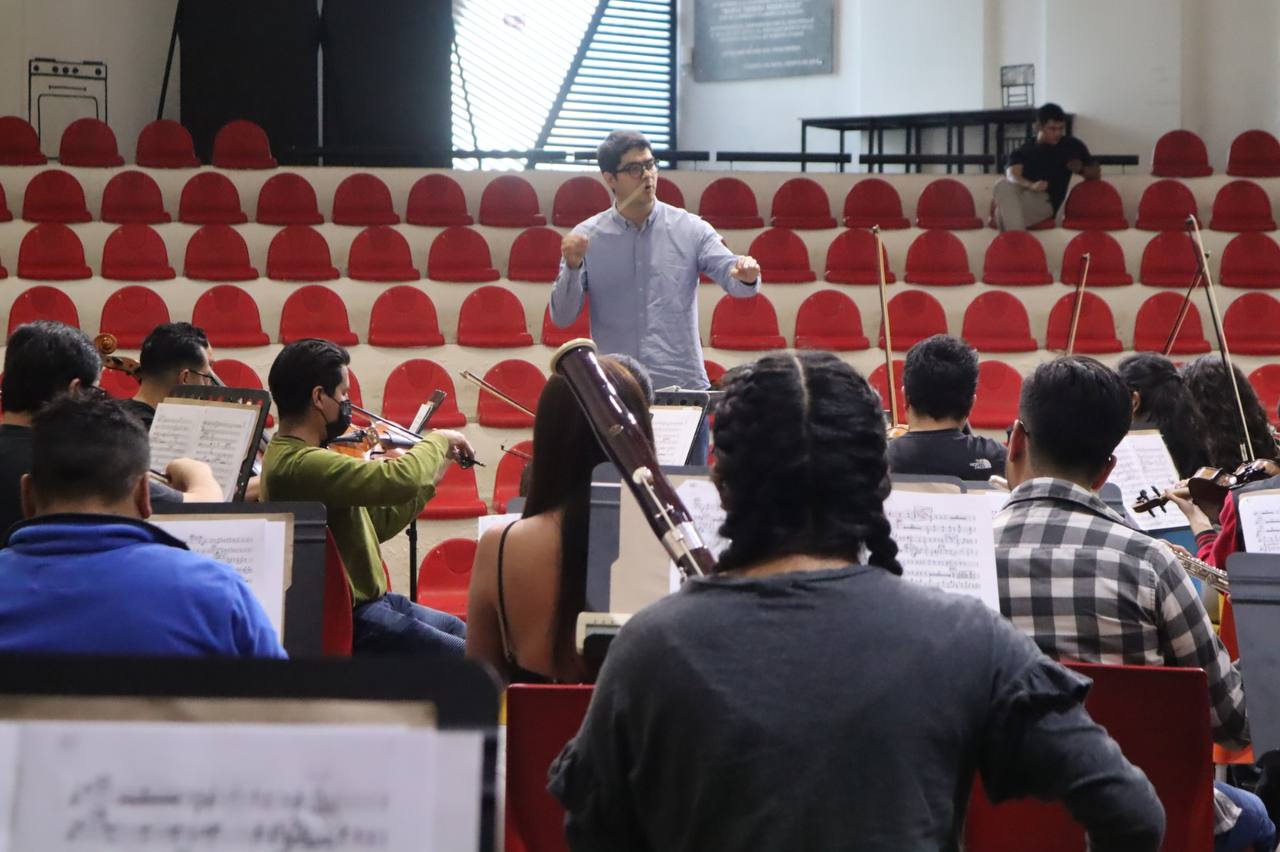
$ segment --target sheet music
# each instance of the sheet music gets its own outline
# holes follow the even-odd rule
[[[1270,489],[1262,491],[1243,493],[1237,500],[1240,524],[1246,552],[1257,553],[1280,554],[1280,491]]]
[[[430,821],[435,848],[442,850],[474,850],[480,847],[479,827],[481,820],[479,792],[483,783],[483,754],[484,736],[480,732],[461,730],[441,730],[436,735],[436,765],[438,772],[435,787],[433,815]]]
[[[691,516],[695,527],[705,545],[717,559],[730,542],[720,536],[719,530],[726,517],[718,490],[709,479],[690,477],[679,484],[675,490]],[[669,561],[669,587],[671,592],[677,591],[684,580],[674,561]]]
[[[991,501],[985,494],[920,492],[894,489],[885,501],[884,508],[892,526],[892,535],[899,548],[898,560],[903,566],[905,578],[916,583],[978,598],[992,610],[999,612],[999,600],[994,548]]]
[[[1000,489],[991,489],[980,492],[986,497],[993,516],[1002,510],[1007,502],[1011,492]]]
[[[17,788],[17,780],[20,754],[19,747],[20,728],[17,724],[5,722],[0,724],[0,852],[9,852],[13,848],[10,835],[13,821],[10,816],[14,811],[13,805]]]
[[[685,464],[697,433],[698,428],[703,419],[703,409],[699,406],[671,405],[654,405],[650,409],[656,454],[661,465],[679,466]]]
[[[158,405],[150,432],[151,467],[161,471],[175,458],[187,457],[208,463],[216,479],[223,490],[223,499],[228,502],[234,497],[239,473],[256,437],[254,433],[258,417],[258,406],[168,397]]]

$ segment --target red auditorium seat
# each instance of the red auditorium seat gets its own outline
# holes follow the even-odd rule
[[[1263,407],[1272,423],[1280,422],[1278,411],[1280,407],[1280,364],[1265,364],[1252,371],[1248,376],[1249,382],[1253,387]],[[11,320],[10,333],[12,333],[13,325]]]
[[[125,224],[118,227],[109,235],[104,244],[100,272],[103,278],[130,281],[146,281],[169,280],[175,277],[174,269],[170,266],[164,241],[154,229],[145,224]]]
[[[1074,350],[1076,354],[1096,354],[1120,352],[1124,347],[1116,335],[1114,320],[1110,307],[1101,297],[1087,290],[1081,294],[1083,299]],[[1066,350],[1075,301],[1076,293],[1069,293],[1057,300],[1051,309],[1048,322],[1045,345],[1048,350]]]
[[[515,175],[502,175],[491,179],[482,192],[478,216],[480,224],[498,227],[526,227],[546,224],[546,218],[538,212],[540,206],[536,192],[531,184],[523,178]]]
[[[0,165],[45,165],[48,159],[41,153],[39,136],[33,127],[25,120],[16,116],[0,116]]]
[[[879,270],[875,255],[876,239],[870,231],[859,228],[851,228],[840,233],[829,245],[824,276],[826,281],[835,283],[879,285]],[[894,283],[896,278],[890,266],[887,251],[882,245],[883,261],[886,283]]]
[[[967,253],[964,245],[958,237],[946,230],[929,230],[915,238],[908,250],[905,266],[904,280],[911,283],[931,285],[960,285],[974,283],[975,279],[970,271]]]
[[[1246,232],[1236,236],[1229,241],[1222,254],[1220,270],[1217,283],[1229,287],[1266,289],[1280,287],[1280,246],[1268,235],[1257,232]],[[1185,251],[1194,260],[1194,251],[1188,239],[1184,237],[1187,247]]]
[[[974,200],[969,190],[962,182],[949,178],[940,178],[929,183],[921,193],[917,201],[916,220],[918,227],[928,229],[964,230],[982,227],[982,222],[976,214]]]
[[[1,262],[0,265],[0,279],[8,278],[8,272]],[[2,407],[0,407],[0,410],[2,410]]]
[[[1214,199],[1209,227],[1214,230],[1225,231],[1266,231],[1275,230],[1276,224],[1272,216],[1271,202],[1265,190],[1256,183],[1246,180],[1236,180],[1228,183],[1219,190]]]
[[[554,229],[543,227],[531,227],[521,232],[514,240],[509,255],[507,276],[509,280],[542,283],[553,282],[558,275],[561,256],[561,246],[562,236]]]
[[[355,370],[348,368],[349,395],[354,404],[359,406],[364,407],[360,385]],[[367,417],[363,421],[367,423]]]
[[[238,190],[228,177],[215,171],[205,171],[195,175],[186,182],[180,195],[179,212],[179,221],[192,224],[223,224],[228,225],[245,223],[249,219],[242,209]]]
[[[381,412],[382,416],[399,423],[408,424],[413,421],[421,405],[425,403],[436,389],[446,392],[446,398],[433,415],[430,426],[437,428],[456,428],[466,425],[467,419],[458,407],[454,384],[447,371],[435,362],[420,358],[414,358],[397,365],[391,372],[386,380]]]
[[[113,398],[119,400],[127,400],[136,395],[139,389],[139,381],[121,370],[104,369],[101,374],[99,386]]]
[[[1011,286],[1023,286],[1051,284],[1054,279],[1049,271],[1043,246],[1035,237],[1024,231],[1008,231],[997,234],[989,243],[985,253],[982,280],[988,284]]]
[[[564,837],[564,808],[546,791],[549,766],[566,744],[577,732],[585,715],[592,693],[592,687],[584,685],[514,685],[507,690],[507,746],[505,828],[508,852],[569,852]]]
[[[1234,139],[1230,146],[1226,173],[1231,176],[1248,177],[1280,177],[1280,142],[1270,132],[1255,129],[1243,132]]]
[[[710,336],[711,346],[722,349],[737,350],[766,350],[786,347],[786,341],[780,334],[775,310],[768,298],[761,293],[748,298],[737,298],[727,295],[722,297],[716,305],[712,316]]]
[[[907,290],[889,299],[888,307],[894,351],[906,351],[917,342],[933,335],[948,333],[945,313],[940,302],[930,294],[915,290]],[[877,346],[883,350],[885,344],[883,324],[881,322]]]
[[[478,517],[488,514],[488,507],[479,496],[474,469],[464,469],[455,464],[450,464],[441,480],[436,486],[435,495],[427,503],[418,517],[428,520],[453,520]]]
[[[54,222],[37,224],[25,234],[20,244],[16,271],[17,277],[38,280],[78,280],[92,277],[92,271],[85,263],[83,247],[77,235],[66,225]]]
[[[749,185],[737,178],[723,177],[712,181],[704,190],[700,198],[698,214],[717,229],[751,229],[764,227],[763,219],[759,215],[755,196]]]
[[[1196,177],[1212,175],[1213,170],[1209,163],[1206,146],[1199,136],[1192,131],[1182,130],[1173,130],[1162,135],[1156,142],[1152,158],[1152,175],[1160,177]]]
[[[277,160],[272,156],[268,138],[264,130],[254,122],[243,120],[234,120],[223,126],[215,136],[212,153],[212,162],[215,167],[227,169],[270,169],[278,167]]]
[[[144,286],[130,285],[115,291],[107,299],[101,312],[100,331],[114,335],[122,349],[138,349],[148,334],[158,325],[171,321],[165,301],[154,291]]]
[[[91,221],[92,217],[86,205],[84,192],[78,180],[68,172],[56,169],[49,169],[34,176],[28,183],[24,194],[22,219],[33,222],[80,223]]]
[[[429,249],[427,265],[427,277],[431,280],[468,283],[493,281],[500,279],[500,273],[493,265],[488,245],[481,233],[466,226],[454,226],[441,231],[433,240]]]
[[[250,264],[247,245],[241,235],[227,224],[209,224],[199,228],[188,241],[186,248],[183,273],[185,277],[198,280],[225,281],[243,281],[259,278],[259,271]]]
[[[1179,231],[1169,231],[1158,234],[1149,241],[1143,252],[1140,271],[1140,281],[1146,286],[1169,287],[1188,287],[1197,271],[1195,249],[1187,235]]]
[[[1118,191],[1107,181],[1099,179],[1082,181],[1076,184],[1067,197],[1063,206],[1063,227],[1074,230],[1123,230],[1129,227],[1124,215],[1123,203]]]
[[[315,225],[323,223],[324,219],[319,211],[315,190],[305,178],[293,173],[286,172],[274,175],[264,182],[259,192],[257,205],[256,220],[260,224],[283,225]]]
[[[523,359],[508,359],[499,362],[485,372],[484,380],[532,411],[536,411],[539,397],[546,382],[546,378],[537,366]],[[533,428],[533,418],[486,391],[480,390],[477,410],[477,422],[483,426],[506,428]]]
[[[74,303],[65,292],[57,288],[38,284],[22,292],[15,300],[10,311],[7,334],[11,335],[19,325],[38,320],[53,320],[78,328],[79,324],[78,312]]]
[[[368,337],[368,343],[376,346],[399,347],[424,347],[444,345],[445,341],[440,331],[436,309],[429,296],[416,288],[408,285],[399,285],[389,288],[379,295],[372,307]]]
[[[836,290],[822,290],[806,298],[798,309],[795,327],[794,344],[797,349],[818,349],[840,351],[863,350],[869,348],[869,342],[863,333],[862,318],[855,303],[846,295]]]
[[[888,386],[886,382],[886,366],[881,360],[866,378],[868,382],[881,398],[883,410],[889,411],[891,404]],[[905,414],[905,393],[903,383],[903,373],[905,362],[901,359],[893,359],[892,366],[898,403],[900,408],[900,415]]]
[[[1241,295],[1226,308],[1223,318],[1223,324],[1229,348],[1233,353],[1255,355],[1280,355],[1280,303],[1269,294],[1252,292]]]
[[[429,174],[416,181],[410,191],[407,203],[405,221],[409,224],[438,227],[473,225],[474,220],[467,212],[466,198],[460,186],[450,177],[444,174]]]
[[[171,221],[171,216],[165,211],[161,190],[155,180],[145,173],[137,170],[129,170],[118,173],[109,180],[103,191],[101,210],[101,221],[118,224],[163,224]]]
[[[252,367],[236,359],[225,358],[212,360],[210,364],[214,374],[228,387],[260,390],[264,389],[263,383]],[[265,422],[266,427],[271,428],[274,424],[274,418],[268,412]]]
[[[1133,350],[1163,352],[1166,341],[1184,301],[1183,295],[1173,292],[1162,292],[1149,297],[1139,308],[1135,322]],[[1199,311],[1192,301],[1170,354],[1196,354],[1208,352],[1210,347],[1203,333]]]
[[[307,225],[293,225],[282,228],[269,243],[267,262],[267,277],[275,280],[292,281],[320,281],[338,279],[339,271],[332,263],[328,244],[320,232]]]
[[[75,120],[66,127],[61,137],[59,149],[59,162],[64,166],[113,168],[121,166],[125,163],[119,152],[116,138],[109,125],[99,119],[86,117]]]
[[[450,538],[438,544],[430,550],[421,562],[418,575],[418,604],[465,619],[466,614],[470,575],[477,544],[474,539],[460,538]]]
[[[467,296],[459,309],[457,339],[458,345],[488,348],[506,348],[532,345],[532,336],[528,333],[526,320],[522,304],[514,294],[502,287],[489,285],[478,288]]]
[[[981,294],[973,300],[965,311],[963,319],[961,337],[980,352],[1026,352],[1038,350],[1039,344],[1031,335],[1028,313],[1020,300],[1008,293],[997,291],[989,291]]]
[[[323,285],[308,285],[294,291],[286,300],[281,310],[280,329],[280,340],[283,344],[310,337],[327,339],[342,346],[351,346],[358,343],[358,337],[350,328],[346,306],[338,294]]]
[[[570,340],[580,338],[590,338],[590,320],[589,297],[584,296],[584,303],[578,316],[568,328],[560,328],[551,319],[549,305],[545,308],[541,336],[541,343],[547,346],[558,347]]]
[[[679,187],[675,182],[659,175],[655,193],[658,200],[666,204],[676,207],[685,208],[685,200],[682,192]]]
[[[843,222],[849,228],[868,228],[878,225],[882,230],[901,229],[909,227],[909,221],[903,214],[900,197],[893,185],[879,178],[864,178],[856,181],[845,199],[843,210]]]
[[[783,183],[774,195],[771,206],[771,224],[776,227],[799,229],[825,229],[838,227],[835,218],[831,215],[830,202],[825,189],[814,180],[807,178],[792,178]]]
[[[12,221],[13,217],[7,205],[7,200],[3,186],[4,185],[0,185],[0,223]]]
[[[520,484],[527,466],[531,463],[530,459],[522,457],[516,453],[532,454],[533,444],[531,440],[519,442],[508,448],[515,452],[503,452],[499,460],[496,474],[492,505],[494,513],[507,513],[509,501],[519,496]]]
[[[252,296],[244,290],[234,285],[221,284],[214,286],[200,294],[193,309],[192,323],[205,330],[212,346],[218,349],[263,346],[270,344],[269,337],[262,328],[259,310]]]
[[[1180,230],[1184,227],[1188,216],[1198,216],[1197,202],[1190,189],[1180,181],[1169,179],[1163,179],[1150,184],[1144,191],[1139,202],[1136,227],[1143,230],[1159,231],[1170,230]]]
[[[153,168],[195,168],[200,166],[200,160],[195,156],[192,137],[183,125],[174,120],[158,120],[148,123],[140,132],[137,141],[135,161],[138,166]]]
[[[708,376],[708,379],[713,389],[719,389],[722,379],[727,371],[725,367],[714,361],[704,359],[704,368]]]
[[[552,223],[557,226],[570,228],[595,215],[609,208],[611,203],[610,193],[602,182],[594,177],[578,176],[568,179],[559,186],[554,196],[552,214]]]
[[[1084,253],[1091,254],[1086,287],[1128,286],[1134,281],[1126,269],[1124,251],[1116,239],[1103,231],[1084,231],[1072,239],[1064,249],[1060,277],[1063,284],[1076,285],[1082,268],[1081,260]]]
[[[1008,364],[995,360],[981,360],[975,402],[969,418],[970,425],[980,429],[999,429],[1008,427],[1018,416],[1018,406],[1021,387],[1021,377],[1018,371]]]
[[[398,224],[400,220],[394,209],[390,191],[384,182],[375,175],[367,173],[356,173],[344,178],[335,190],[332,212],[333,224],[365,226]]]
[[[419,280],[422,276],[413,264],[410,245],[404,236],[392,227],[384,225],[366,227],[353,240],[349,250],[347,270],[348,277],[357,280],[375,282],[394,282]]]
[[[760,265],[764,279],[770,285],[788,283],[803,283],[815,281],[817,277],[810,265],[807,248],[803,240],[790,229],[777,227],[768,229],[759,235],[751,242],[748,254],[756,259]]]

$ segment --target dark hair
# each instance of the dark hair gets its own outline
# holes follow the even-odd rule
[[[139,374],[140,378],[156,378],[185,369],[199,369],[205,365],[209,343],[207,336],[203,329],[186,322],[173,322],[157,325],[142,343],[139,360],[140,365]]]
[[[647,149],[652,151],[652,147],[648,139],[641,132],[634,130],[613,130],[597,148],[597,158],[600,171],[604,173],[616,173],[622,158],[628,151],[639,148]]]
[[[533,459],[529,465],[529,489],[522,517],[529,517],[562,508],[560,577],[555,618],[554,658],[559,667],[575,664],[574,634],[577,616],[585,606],[585,593],[591,472],[595,466],[607,460],[606,454],[594,435],[590,422],[578,404],[568,383],[562,376],[554,375],[549,378],[538,402],[533,432]],[[640,386],[631,373],[610,355],[599,359],[606,375],[617,390],[624,404],[636,418],[647,438],[652,442],[652,428],[646,401]]]
[[[647,406],[651,406],[654,401],[654,391],[651,377],[649,371],[642,365],[638,359],[623,353],[612,353],[603,357],[613,360],[623,367],[639,385]]]
[[[891,488],[885,452],[886,437],[879,399],[862,376],[830,352],[807,351],[771,354],[726,373],[714,425],[716,456],[715,474],[720,484],[727,516],[719,534],[732,542],[719,558],[717,572],[742,568],[773,558],[796,554],[831,557],[857,563],[865,547],[872,563],[900,575],[896,546],[882,505]]]
[[[936,419],[962,419],[968,416],[973,404],[979,375],[978,356],[974,348],[956,338],[943,334],[937,334],[915,344],[908,352],[903,370],[904,391],[911,407],[925,416]]]
[[[1183,368],[1183,379],[1202,416],[1205,426],[1205,441],[1211,466],[1233,469],[1245,461],[1240,448],[1243,438],[1237,404],[1221,358],[1217,355],[1204,355]],[[1255,458],[1272,459],[1277,455],[1277,449],[1265,412],[1245,374],[1233,365]]]
[[[1042,127],[1049,122],[1066,122],[1066,114],[1062,107],[1055,103],[1047,102],[1038,108],[1036,116],[1036,123]]]
[[[328,340],[309,338],[292,342],[285,346],[274,360],[268,376],[269,390],[281,417],[288,417],[303,413],[309,404],[312,390],[318,385],[327,394],[332,396],[342,379],[342,367],[350,364],[350,354],[342,347]]]
[[[82,394],[64,394],[44,406],[34,417],[32,423],[32,484],[40,500],[95,497],[109,502],[125,498],[136,485],[138,478],[146,474],[150,461],[148,434],[138,419],[119,402],[98,391]]]
[[[1198,468],[1209,465],[1209,456],[1206,446],[1206,429],[1200,413],[1175,364],[1167,358],[1154,353],[1138,353],[1124,358],[1118,364],[1117,371],[1129,389],[1141,395],[1136,415],[1152,422],[1160,432],[1180,477],[1190,477]]]
[[[1067,356],[1039,365],[1022,387],[1019,414],[1036,457],[1065,472],[1094,476],[1104,468],[1116,446],[1128,431],[1131,423],[1132,407],[1130,391],[1117,373],[1095,359],[1081,356]]]
[[[3,379],[0,389],[4,410],[23,413],[34,413],[67,388],[73,379],[78,379],[85,388],[96,384],[102,369],[101,357],[91,341],[81,330],[56,321],[40,320],[18,326],[8,339],[4,358]]]

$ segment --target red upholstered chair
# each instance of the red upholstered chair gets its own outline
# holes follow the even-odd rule
[[[31,228],[24,236],[20,244],[16,271],[18,277],[36,280],[78,280],[92,277],[92,271],[85,263],[83,247],[77,235],[66,225],[54,222],[46,222]]]
[[[66,127],[60,140],[59,155],[60,164],[66,166],[112,168],[121,166],[125,163],[119,153],[116,138],[109,125],[99,119],[86,117],[75,120]]]
[[[474,221],[467,211],[466,198],[459,184],[446,174],[429,174],[416,181],[410,191],[407,203],[405,221],[410,224],[440,227],[472,225]]]
[[[310,337],[326,339],[343,346],[351,346],[358,343],[358,337],[350,328],[346,306],[338,294],[323,285],[307,285],[291,293],[282,307],[280,325],[280,340],[283,344]]]
[[[515,175],[502,175],[491,179],[482,192],[478,217],[480,224],[498,227],[526,227],[546,224],[545,216],[540,214],[538,197],[532,185],[523,178]]]
[[[439,327],[437,311],[429,296],[417,288],[407,285],[399,285],[389,288],[380,294],[372,306],[368,338],[368,343],[376,346],[399,347],[424,347],[444,345],[445,341]]]
[[[79,318],[75,304],[63,290],[43,285],[36,285],[24,291],[15,299],[9,315],[7,335],[11,335],[19,325],[39,320],[54,320],[73,327],[79,328]]]
[[[1184,300],[1182,295],[1174,292],[1162,292],[1151,296],[1139,307],[1135,322],[1133,350],[1162,352]],[[1188,312],[1171,351],[1172,354],[1198,354],[1210,351],[1210,346],[1203,332],[1199,311],[1194,302],[1188,305]]]
[[[268,278],[286,281],[325,281],[339,278],[339,271],[332,263],[328,244],[320,232],[307,225],[291,225],[283,228],[273,237],[269,245],[266,270]]]
[[[1126,286],[1133,283],[1132,276],[1127,272],[1123,247],[1112,237],[1103,231],[1085,231],[1073,238],[1064,249],[1060,277],[1063,284],[1077,285],[1082,268],[1081,260],[1084,253],[1091,255],[1086,287]]]
[[[988,284],[1010,286],[1049,285],[1054,279],[1049,271],[1043,246],[1035,237],[1024,231],[1007,231],[996,235],[988,245],[985,253],[982,280]]]
[[[0,223],[12,221],[13,216],[8,207],[4,189],[2,185],[0,185]]]
[[[863,332],[862,318],[856,304],[845,294],[835,290],[822,290],[806,298],[798,309],[795,327],[794,344],[797,349],[820,349],[838,351],[864,350],[870,346]]]
[[[1095,354],[1121,352],[1124,347],[1116,335],[1114,319],[1110,307],[1100,296],[1086,290],[1082,295],[1082,303],[1074,350],[1078,354]],[[1066,350],[1076,293],[1068,293],[1056,301],[1050,311],[1047,327],[1045,347],[1052,350]]]
[[[532,454],[533,442],[527,439],[508,448],[514,452],[504,452],[500,457],[496,474],[492,505],[495,513],[506,513],[510,501],[519,496],[520,484],[525,470],[530,463],[529,459],[522,457],[517,453]]]
[[[786,347],[786,342],[779,332],[777,316],[772,304],[764,294],[758,294],[748,298],[722,297],[716,305],[712,316],[710,338],[712,347],[734,350],[766,350]]]
[[[843,222],[849,228],[868,228],[877,225],[883,230],[909,228],[909,220],[903,216],[901,200],[895,188],[890,183],[879,178],[863,178],[855,183],[845,198],[843,210]]]
[[[907,290],[891,298],[887,304],[891,328],[893,351],[906,351],[917,342],[933,335],[948,333],[945,313],[941,304],[936,298],[928,293],[916,290]],[[885,345],[883,324],[881,322],[877,346],[882,349]]]
[[[170,222],[171,218],[164,208],[161,190],[155,180],[145,173],[137,170],[129,170],[118,173],[109,180],[103,192],[101,211],[101,221],[119,224],[162,224]]]
[[[264,182],[259,192],[256,215],[256,221],[261,224],[284,225],[315,225],[323,223],[324,219],[319,211],[315,190],[305,178],[293,173],[286,172],[274,175]]]
[[[1201,138],[1190,130],[1173,130],[1162,135],[1156,142],[1152,158],[1152,174],[1159,177],[1198,177],[1211,175],[1213,170],[1209,163],[1206,146]]]
[[[964,244],[953,234],[945,230],[929,230],[918,236],[909,247],[905,265],[904,280],[911,283],[931,285],[960,285],[974,283],[975,279],[970,270],[968,258]]]
[[[278,163],[271,153],[269,141],[265,132],[258,124],[245,120],[234,120],[223,126],[216,135],[213,143],[212,160],[214,166],[226,169],[267,169],[276,168]]]
[[[435,496],[429,501],[419,515],[420,518],[430,520],[452,520],[479,517],[488,513],[488,507],[479,496],[474,468],[464,469],[454,464],[450,464],[441,480],[436,486]]]
[[[831,215],[830,202],[825,189],[814,180],[807,178],[792,178],[783,183],[774,195],[771,206],[771,224],[776,227],[800,229],[824,229],[838,227],[835,218]]]
[[[1141,261],[1140,276],[1141,283],[1147,286],[1166,287],[1187,287],[1197,272],[1195,249],[1184,232],[1178,231],[1168,231],[1156,235],[1148,243],[1144,249]]]
[[[515,281],[526,281],[540,283],[549,283],[554,281],[558,274],[561,257],[561,235],[553,229],[544,227],[531,227],[521,232],[514,240],[508,258],[508,279]]]
[[[577,176],[568,179],[558,187],[553,200],[552,223],[560,227],[572,227],[589,218],[609,208],[611,204],[610,194],[603,183],[595,177]]]
[[[508,359],[499,362],[485,372],[484,380],[532,411],[536,411],[539,397],[547,381],[541,370],[535,365],[522,359]],[[506,428],[533,428],[533,418],[510,405],[492,394],[482,391],[479,395],[477,410],[477,422],[483,426]]]
[[[514,294],[500,286],[484,286],[475,290],[464,299],[458,314],[457,345],[487,348],[508,348],[532,345],[522,304]]]
[[[117,290],[108,297],[103,307],[100,322],[100,331],[114,335],[122,349],[138,349],[148,334],[158,325],[171,321],[165,301],[154,291],[144,286],[130,285]]]
[[[547,790],[547,775],[551,763],[578,730],[585,715],[592,693],[592,686],[540,685],[512,685],[507,692],[507,748],[505,829],[508,852],[569,852],[564,837],[564,810]]]
[[[137,379],[120,370],[107,369],[102,371],[99,384],[101,388],[113,398],[119,400],[128,400],[137,394],[140,385]]]
[[[860,228],[851,228],[840,233],[828,247],[824,276],[826,281],[835,283],[879,285],[879,266],[876,259],[875,238],[871,231]],[[893,283],[896,279],[889,262],[887,251],[882,245],[883,262],[886,282]]]
[[[672,180],[659,176],[658,179],[655,193],[658,200],[675,207],[685,208],[685,200],[682,192],[677,184]]]
[[[698,214],[717,229],[749,229],[763,227],[763,220],[759,215],[755,196],[749,185],[735,177],[723,177],[712,181],[704,190],[700,198]]]
[[[887,372],[884,363],[880,361],[867,378],[868,383],[880,396],[884,410],[890,410],[890,397],[886,377]],[[905,361],[901,359],[894,359],[892,365],[897,397],[901,412],[905,412],[905,394],[903,380],[903,373]]]
[[[429,359],[414,358],[397,365],[390,373],[385,383],[381,415],[398,423],[410,424],[420,408],[437,388],[448,395],[432,416],[431,426],[438,428],[454,428],[466,425],[467,419],[458,407],[454,384],[448,372],[442,367]]]
[[[1276,229],[1270,200],[1265,190],[1256,183],[1246,180],[1236,180],[1228,183],[1219,190],[1214,199],[1209,227],[1214,230],[1227,231],[1268,231]]]
[[[435,237],[429,249],[427,267],[427,277],[431,280],[457,282],[482,282],[499,280],[500,272],[493,267],[489,247],[483,236],[477,231],[465,226],[448,227]]]
[[[249,220],[242,208],[238,191],[233,183],[223,174],[213,171],[205,171],[195,175],[186,182],[180,195],[179,212],[179,221],[192,224],[224,224],[228,225],[245,223]]]
[[[263,330],[258,306],[250,294],[237,286],[229,284],[218,284],[200,294],[193,309],[192,323],[205,330],[212,346],[217,349],[264,346],[270,343],[269,337]]]
[[[1137,219],[1135,226],[1140,229],[1158,231],[1183,229],[1188,215],[1198,216],[1198,209],[1196,200],[1190,189],[1180,181],[1169,179],[1163,179],[1150,184],[1144,191],[1139,202]]]
[[[755,238],[750,245],[748,254],[756,259],[760,265],[765,281],[771,284],[814,282],[818,278],[810,266],[807,248],[803,240],[791,230],[779,227],[766,230]]]
[[[135,161],[139,166],[151,168],[194,168],[200,166],[200,161],[195,155],[192,137],[183,125],[174,120],[157,120],[147,124],[140,132],[137,141]]]
[[[1236,137],[1230,146],[1226,173],[1231,176],[1252,177],[1280,177],[1280,140],[1267,131],[1254,129],[1243,132]]]
[[[209,224],[201,227],[188,239],[184,261],[184,276],[192,279],[218,281],[243,281],[259,278],[259,271],[250,264],[247,245],[241,235],[227,224]]]
[[[1022,380],[1018,371],[1008,364],[995,360],[983,360],[979,365],[979,373],[975,403],[969,417],[970,425],[980,429],[998,429],[1007,427],[1018,418],[1018,406]]]
[[[33,127],[25,120],[16,116],[0,116],[0,165],[45,165],[48,159],[41,153],[39,136]]]
[[[1117,189],[1107,181],[1099,179],[1082,181],[1076,184],[1067,197],[1064,206],[1063,227],[1076,230],[1123,230],[1129,227],[1124,215],[1123,203]]]
[[[1280,246],[1268,235],[1257,232],[1246,232],[1236,236],[1229,241],[1222,254],[1218,283],[1229,287],[1252,288],[1271,288],[1280,287]],[[1194,257],[1194,250],[1184,236],[1184,242],[1188,242],[1187,253]]]
[[[379,225],[366,228],[355,237],[349,249],[347,275],[354,280],[377,282],[418,281],[422,276],[413,265],[410,245],[402,234],[390,226]]]
[[[1277,411],[1280,406],[1280,364],[1266,364],[1257,368],[1250,373],[1248,378],[1271,422],[1280,422],[1280,416]],[[13,324],[11,319],[10,333],[12,333]]]
[[[78,180],[68,172],[57,169],[49,169],[34,176],[27,184],[24,195],[22,214],[24,220],[35,222],[81,223],[91,221],[92,217],[86,205],[84,192]]]
[[[335,192],[331,217],[334,224],[367,226],[399,224],[400,218],[394,209],[390,192],[385,183],[375,175],[361,172],[350,175],[340,182]]]
[[[549,305],[545,308],[541,334],[541,343],[546,346],[557,347],[572,339],[583,338],[590,338],[590,320],[589,297],[584,295],[583,306],[574,322],[568,328],[561,328],[554,323],[551,318]]]
[[[1038,350],[1039,344],[1031,335],[1028,313],[1020,300],[1008,293],[997,291],[989,291],[981,294],[973,300],[965,311],[963,319],[961,337],[980,352],[1026,352]]]
[[[964,230],[982,227],[982,222],[976,214],[974,200],[969,190],[962,182],[949,178],[940,178],[927,185],[918,198],[916,220],[918,227],[926,229]]]
[[[441,542],[431,549],[421,562],[418,575],[418,603],[436,610],[449,613],[465,620],[471,570],[475,558],[476,540],[467,538],[451,538]]]
[[[109,235],[104,244],[100,271],[102,277],[115,280],[140,281],[171,280],[175,277],[174,268],[170,266],[164,241],[154,229],[145,224],[125,224],[118,227]]]
[[[1233,352],[1241,354],[1272,355],[1280,354],[1280,303],[1269,294],[1252,292],[1240,296],[1228,306],[1223,315],[1223,324],[1229,348]]]

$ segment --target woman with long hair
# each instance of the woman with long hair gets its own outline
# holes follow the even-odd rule
[[[1245,461],[1242,451],[1243,439],[1239,409],[1220,355],[1203,355],[1183,369],[1183,378],[1204,421],[1206,445],[1211,466],[1233,470]],[[1249,381],[1241,370],[1233,366],[1255,459],[1276,459],[1278,454],[1276,443],[1266,413]]]
[[[1205,441],[1207,431],[1195,402],[1176,366],[1171,360],[1159,354],[1147,352],[1130,355],[1119,361],[1117,371],[1131,391],[1136,394],[1133,429],[1153,426],[1160,432],[1180,478],[1188,478],[1200,468],[1209,465],[1209,456]]]

